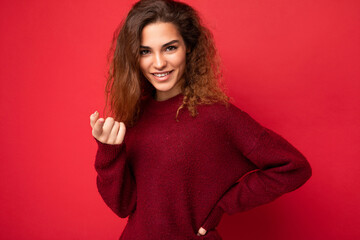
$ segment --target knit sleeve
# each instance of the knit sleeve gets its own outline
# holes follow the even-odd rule
[[[305,183],[312,176],[312,170],[306,158],[294,147],[286,140],[278,134],[254,121],[247,113],[237,110],[233,120],[237,120],[237,123],[233,122],[230,124],[235,124],[234,130],[229,132],[233,142],[246,158],[258,167],[257,168],[245,174],[225,192],[205,221],[203,225],[203,229],[212,229],[216,227],[224,211],[230,215],[248,210],[261,205],[271,202],[285,193],[295,190]]]
[[[125,218],[133,212],[136,206],[136,188],[135,179],[128,163],[126,160],[126,147],[125,143],[113,145],[103,143],[94,138],[98,145],[95,161],[95,169],[97,173],[96,181],[98,190],[102,198],[109,208],[121,218]]]

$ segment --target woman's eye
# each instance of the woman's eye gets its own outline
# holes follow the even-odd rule
[[[177,49],[177,47],[175,46],[168,46],[166,49],[166,51],[171,51]]]
[[[145,55],[149,53],[151,51],[147,50],[140,50],[140,55]]]

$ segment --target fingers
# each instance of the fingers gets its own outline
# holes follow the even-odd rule
[[[111,144],[115,144],[119,129],[120,125],[120,123],[116,121],[115,121],[110,131],[110,134],[108,138],[107,143]]]
[[[119,125],[119,130],[117,136],[115,145],[116,144],[121,144],[123,142],[126,131],[126,128],[124,123],[122,122],[120,122]]]
[[[108,143],[108,140],[112,129],[115,122],[113,118],[111,117],[107,117],[105,121],[102,125],[102,129],[99,131],[102,131],[100,136],[98,140],[104,143]],[[101,119],[100,117],[99,121]]]
[[[103,128],[104,122],[105,122],[103,118],[101,118],[97,120],[93,126],[92,133],[93,136],[100,141],[103,141],[101,140],[100,139],[100,138],[103,132]]]
[[[95,123],[99,116],[99,114],[96,110],[94,113],[90,115],[90,125],[93,129],[95,124]]]
[[[125,125],[123,122],[119,122],[115,121],[110,133],[109,137],[107,141],[108,144],[120,144],[122,143],[124,139],[125,133],[126,130]]]
[[[207,231],[203,228],[201,227],[198,231],[197,235],[200,236],[205,235]]]
[[[103,143],[112,144],[120,144],[123,142],[126,130],[125,124],[122,122],[118,122],[113,119],[115,118],[109,117],[104,120],[103,118],[99,118],[99,114],[96,110],[94,113],[90,115],[90,124],[92,128],[92,135],[98,140]]]

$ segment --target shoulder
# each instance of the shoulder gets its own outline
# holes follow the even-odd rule
[[[215,127],[214,131],[218,132],[220,131],[226,138],[229,142],[243,153],[246,154],[250,152],[254,147],[263,133],[267,129],[263,126],[246,112],[232,103],[228,103],[228,105],[225,105],[216,103],[211,105],[206,106],[202,106],[199,111],[199,115],[204,113],[203,117],[207,118],[206,121],[210,121],[211,125]]]
[[[256,120],[245,111],[232,103],[229,102],[227,105],[216,103],[209,105],[201,105],[199,108],[199,115],[203,114],[207,119],[207,121],[210,121],[218,127],[224,131],[230,136],[234,135],[259,136],[263,132],[265,128]]]

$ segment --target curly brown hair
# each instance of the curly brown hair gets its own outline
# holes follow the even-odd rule
[[[106,97],[105,110],[110,99],[110,113],[116,121],[122,121],[128,126],[133,126],[136,122],[139,116],[141,109],[141,100],[153,95],[155,89],[144,76],[141,72],[139,64],[140,54],[140,45],[142,30],[146,25],[157,22],[173,23],[184,40],[186,48],[191,50],[186,56],[186,68],[184,74],[185,83],[180,87],[184,96],[182,104],[178,109],[176,115],[176,120],[180,110],[186,106],[192,117],[195,117],[198,113],[196,107],[199,104],[211,104],[218,102],[228,105],[229,97],[225,94],[222,79],[222,74],[220,64],[220,58],[215,46],[212,33],[203,25],[197,11],[185,3],[169,0],[141,0],[133,5],[126,18],[115,31],[112,44],[108,55],[109,67],[105,92]]]

